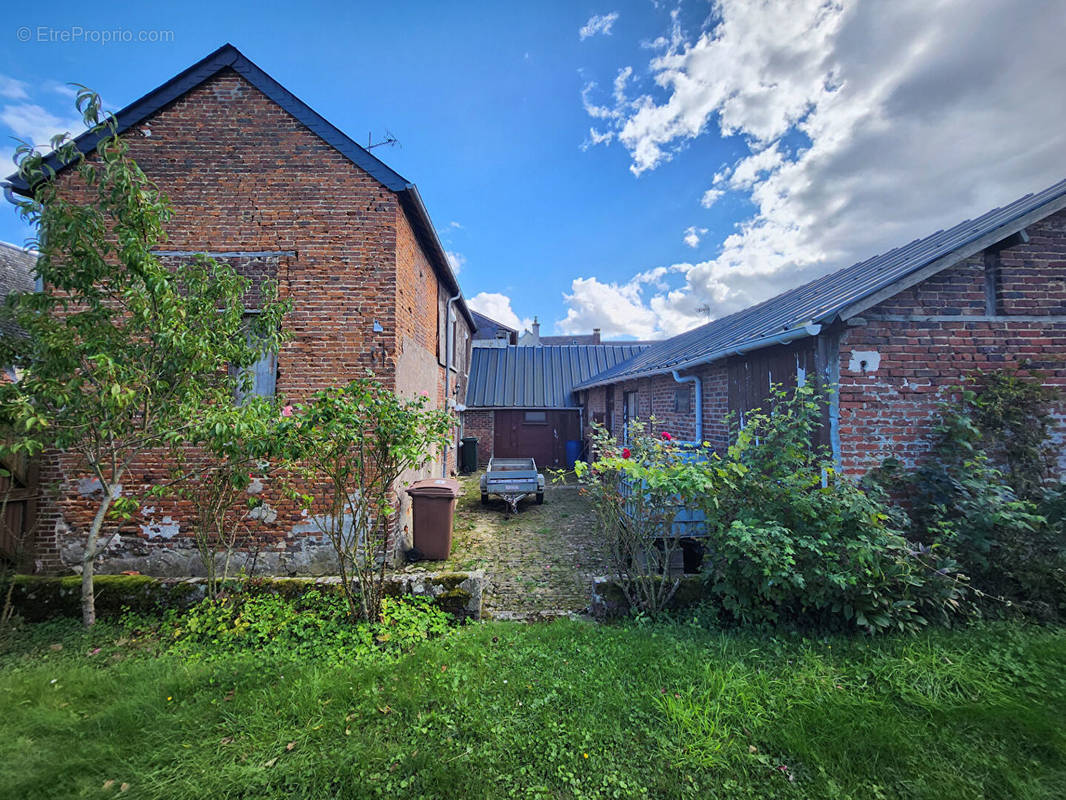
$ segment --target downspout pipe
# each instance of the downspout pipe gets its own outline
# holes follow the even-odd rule
[[[672,376],[677,383],[690,383],[694,384],[695,390],[695,441],[679,442],[678,444],[701,447],[703,443],[703,414],[702,391],[702,382],[701,378],[695,375],[681,376],[676,369],[671,372]]]
[[[448,300],[446,307],[446,325],[445,338],[446,342],[445,369],[445,409],[448,410],[452,402],[451,389],[451,379],[452,359],[454,347],[452,318],[454,305],[461,297],[461,293],[457,293]],[[447,462],[450,446],[446,445],[444,449],[444,456],[442,466],[442,478],[447,478]]]

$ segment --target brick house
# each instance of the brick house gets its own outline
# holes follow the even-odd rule
[[[226,45],[117,113],[118,127],[137,163],[168,197],[174,209],[163,259],[186,259],[200,252],[228,262],[247,277],[272,277],[295,306],[285,323],[293,336],[274,361],[264,361],[256,373],[256,391],[297,402],[316,389],[343,383],[372,370],[383,383],[404,397],[425,393],[440,407],[452,408],[464,392],[474,322],[416,187],[300,101],[232,46]],[[200,569],[181,504],[158,503],[118,529],[100,571],[137,570],[153,574],[196,575]],[[330,572],[333,562],[329,547],[309,523],[266,485],[263,496],[269,509],[253,528],[254,556],[258,571],[284,574]],[[41,485],[60,485],[59,499],[40,508],[35,552],[37,570],[58,571],[78,562],[89,508],[84,495],[93,490],[54,455],[41,464]],[[410,480],[455,470],[455,447],[444,456]],[[396,549],[410,539],[408,498],[403,493]],[[144,483],[164,475],[164,463],[139,465]],[[78,148],[90,155],[98,140],[88,133],[77,140]],[[72,173],[60,170],[56,179],[75,192]],[[10,189],[25,194],[29,189],[13,177]]]
[[[1066,184],[1065,180],[1037,194],[792,289],[766,301],[654,345],[629,360],[574,387],[587,418],[601,418],[617,437],[624,437],[627,419],[656,417],[658,425],[679,439],[705,441],[718,450],[728,446],[725,417],[730,411],[740,416],[764,402],[771,382],[791,387],[817,373],[837,388],[827,409],[824,439],[845,474],[859,476],[891,455],[910,467],[927,451],[936,408],[948,390],[979,369],[1019,368],[1042,372],[1047,384],[1066,389]],[[1066,408],[1061,403],[1054,412],[1059,474],[1066,473]]]

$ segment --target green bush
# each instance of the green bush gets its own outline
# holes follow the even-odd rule
[[[427,598],[386,598],[383,605],[383,621],[379,623],[351,622],[345,598],[339,593],[313,590],[296,597],[286,597],[275,594],[238,594],[206,599],[187,611],[168,613],[159,628],[159,636],[172,649],[192,659],[213,660],[226,653],[245,653],[295,659],[312,658],[326,665],[342,665],[360,657],[399,654],[417,642],[447,633],[451,628],[450,617]],[[134,618],[131,623],[138,627],[144,624],[144,618]]]
[[[815,443],[825,402],[824,391],[807,385],[788,392],[773,386],[768,410],[747,413],[743,428],[733,429],[733,443],[716,471],[734,478],[719,482],[716,493],[703,496],[709,536],[708,590],[736,622],[747,624],[771,623],[874,632],[889,629],[914,629],[931,621],[946,622],[960,610],[962,580],[953,561],[940,555],[941,549],[912,545],[899,531],[884,495],[875,488],[861,486],[835,473],[829,453]]]
[[[1064,501],[1061,487],[1047,487],[1042,480],[1046,452],[1047,422],[1037,403],[1051,397],[1034,379],[995,374],[980,376],[978,390],[960,387],[954,400],[943,404],[930,456],[914,471],[907,473],[891,462],[880,472],[898,492],[912,499],[912,536],[947,551],[960,562],[971,579],[974,600],[984,613],[995,616],[1020,613],[1044,619],[1061,619],[1066,613],[1066,532],[1063,521]],[[1021,434],[1026,417],[1019,414],[1023,409],[1031,420],[1031,433]],[[1032,432],[1043,432],[1034,440]]]
[[[913,630],[932,621],[945,622],[960,611],[964,579],[940,546],[911,545],[901,532],[902,516],[894,512],[883,492],[872,486],[865,488],[836,473],[829,452],[816,444],[826,400],[824,390],[807,385],[790,392],[773,386],[768,408],[747,413],[744,426],[733,429],[733,444],[725,454],[675,445],[667,432],[655,437],[639,423],[629,422],[628,447],[621,448],[600,429],[593,437],[599,459],[594,465],[579,465],[577,472],[597,513],[615,578],[631,609],[652,614],[669,606],[678,585],[663,562],[677,536],[671,530],[679,508],[699,508],[706,518],[706,593],[722,609],[719,618],[727,622],[875,632],[891,629]]]

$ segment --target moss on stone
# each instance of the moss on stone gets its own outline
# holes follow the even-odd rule
[[[600,597],[598,615],[605,618],[614,618],[625,616],[630,610],[629,602],[622,588],[612,580],[597,584],[596,589]],[[680,578],[678,587],[667,605],[667,609],[674,610],[688,608],[699,604],[704,597],[705,581],[701,575],[685,575]],[[661,577],[651,578],[657,582],[661,582]]]
[[[206,583],[201,580],[163,579],[142,575],[94,575],[97,617],[101,618],[118,616],[127,611],[146,614],[160,614],[166,610],[188,608],[206,596]],[[16,575],[14,579],[12,602],[17,613],[31,623],[61,617],[80,617],[81,576],[54,577],[25,575]],[[289,600],[296,600],[311,592],[340,595],[343,590],[339,582],[300,578],[257,578],[228,582],[231,591],[253,595],[274,594]],[[433,599],[442,609],[459,617],[477,616],[468,607],[474,595],[461,585],[471,577],[463,572],[426,576],[426,584],[443,590]],[[403,581],[389,579],[384,589],[387,596],[398,597],[406,593]]]

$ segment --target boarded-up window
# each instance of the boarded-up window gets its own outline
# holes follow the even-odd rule
[[[239,403],[247,396],[273,397],[276,392],[277,372],[278,366],[276,353],[264,352],[256,363],[250,367],[242,369],[238,375],[237,370],[231,370],[232,375],[243,378],[239,382],[236,399]],[[249,332],[249,344],[254,344],[252,338],[253,334]],[[250,321],[251,315],[246,317]]]
[[[691,389],[687,386],[675,390],[674,405],[674,412],[679,413],[686,414],[691,412]]]

